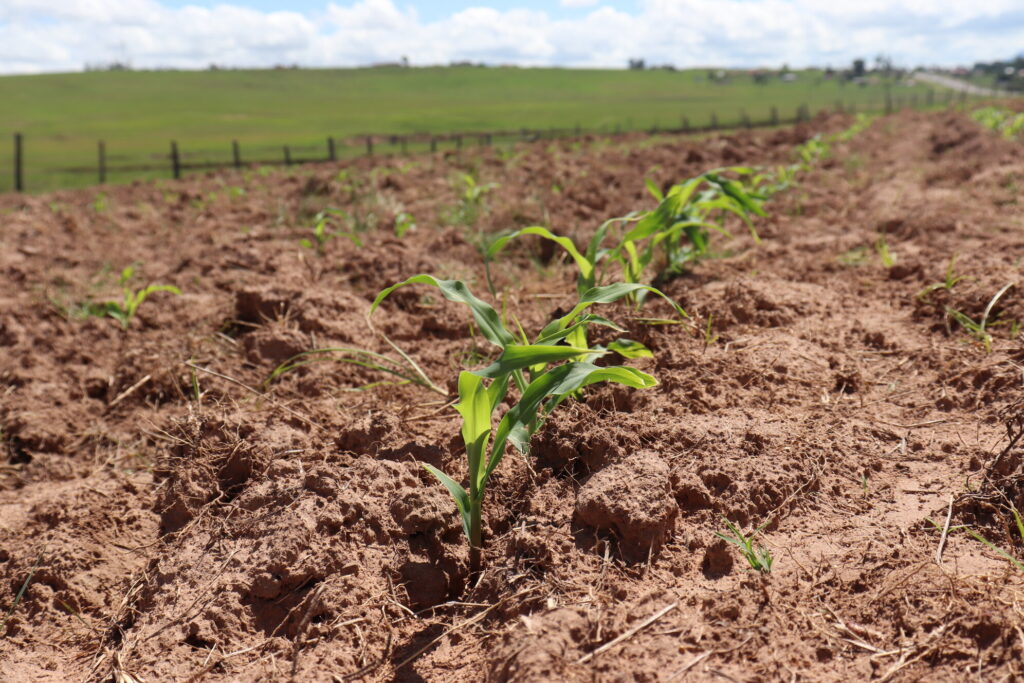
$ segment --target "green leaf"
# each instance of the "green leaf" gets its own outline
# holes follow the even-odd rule
[[[651,178],[645,178],[645,183],[646,187],[651,195],[660,202],[664,200],[664,195],[658,186],[654,182]]]
[[[474,495],[481,489],[480,484],[481,463],[485,455],[491,432],[491,415],[492,407],[491,398],[480,376],[464,371],[459,374],[459,402],[454,406],[463,418],[462,433],[467,452],[468,464],[471,491]]]
[[[614,284],[592,288],[582,295],[579,301],[569,314],[548,324],[541,333],[541,337],[547,337],[567,327],[587,308],[592,305],[614,302],[630,294],[644,290],[658,295],[671,304],[678,314],[684,317],[688,317],[684,310],[669,297],[656,288],[638,283],[614,283]]]
[[[608,350],[616,353],[625,358],[629,359],[653,357],[653,353],[644,345],[639,342],[626,338],[621,338],[608,345]]]
[[[600,367],[584,362],[576,362],[556,367],[542,374],[529,384],[518,403],[509,410],[500,422],[496,432],[487,471],[487,477],[498,464],[503,456],[505,444],[510,441],[516,449],[524,453],[528,450],[529,439],[532,435],[527,428],[534,420],[538,407],[550,397],[555,397],[557,402],[581,388],[602,381],[611,381],[635,388],[646,388],[658,384],[652,376],[635,369],[622,366]]]
[[[583,316],[564,329],[557,330],[544,337],[539,337],[534,343],[538,345],[552,344],[566,338],[578,328],[585,327],[591,324],[599,325],[609,327],[618,332],[625,332],[624,328],[614,322],[603,317],[591,314]]]
[[[502,324],[499,315],[490,305],[475,297],[464,283],[458,280],[440,280],[422,273],[387,288],[379,293],[371,306],[369,315],[373,314],[382,301],[393,292],[402,287],[413,284],[429,284],[437,287],[446,299],[469,306],[476,323],[484,337],[493,344],[503,349],[514,344],[515,340]]]
[[[469,496],[463,487],[443,472],[430,464],[425,463],[421,463],[423,467],[440,481],[449,491],[455,503],[461,519],[464,532],[467,538],[470,539],[470,501]]]
[[[577,358],[587,354],[601,355],[601,351],[561,345],[516,345],[506,348],[496,361],[489,366],[472,374],[484,378],[497,378],[508,375],[516,370],[537,365],[545,365],[555,362]]]
[[[499,237],[493,241],[485,256],[487,260],[493,259],[511,240],[524,235],[535,235],[553,241],[564,249],[575,261],[579,270],[581,279],[588,279],[592,277],[594,264],[580,253],[573,241],[569,238],[556,235],[546,228],[539,226],[534,226],[521,229],[513,233]]]

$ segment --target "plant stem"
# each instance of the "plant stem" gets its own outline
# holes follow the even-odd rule
[[[481,570],[482,560],[482,535],[481,522],[482,494],[470,498],[470,569],[471,573],[476,574]]]

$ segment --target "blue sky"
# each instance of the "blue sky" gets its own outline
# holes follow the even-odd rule
[[[477,0],[292,0],[0,0],[0,74],[80,70],[83,66],[125,59],[137,68],[261,67],[288,64],[316,67],[365,65],[408,58],[414,66],[469,60],[491,64],[623,68],[631,57],[681,67],[843,66],[859,56],[871,60],[881,52],[902,65],[950,66],[1009,57],[1024,49],[1024,0],[689,0]]]

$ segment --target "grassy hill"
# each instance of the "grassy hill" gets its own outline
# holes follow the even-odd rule
[[[187,160],[229,161],[232,140],[239,140],[244,158],[282,158],[282,146],[291,145],[298,157],[326,155],[326,136],[341,140],[364,134],[441,133],[577,126],[610,130],[678,126],[685,115],[692,125],[706,125],[714,113],[722,124],[739,122],[741,109],[754,119],[767,119],[774,105],[783,117],[791,117],[798,106],[806,103],[812,111],[842,103],[860,108],[880,108],[885,100],[882,83],[860,86],[828,80],[818,71],[797,72],[794,82],[772,81],[757,85],[747,73],[733,72],[722,82],[709,81],[706,70],[650,71],[449,67],[406,69],[390,67],[361,69],[174,72],[104,72],[0,77],[0,191],[12,189],[11,134],[24,134],[26,187],[31,191],[95,183],[96,174],[70,174],[60,168],[96,166],[98,140],[105,140],[109,164],[167,164],[169,140],[177,140]],[[893,85],[893,96],[908,97],[915,92],[923,103],[927,88]],[[144,174],[108,174],[109,181],[126,181]],[[339,154],[358,152],[356,140],[351,148],[339,147]]]

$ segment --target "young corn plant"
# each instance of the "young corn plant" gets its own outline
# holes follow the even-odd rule
[[[326,208],[318,212],[314,218],[314,224],[312,230],[312,239],[304,238],[299,242],[303,248],[314,249],[318,256],[323,256],[326,252],[326,246],[332,240],[338,237],[344,237],[348,239],[357,247],[362,247],[362,242],[355,233],[338,230],[329,230],[334,217],[348,218],[348,214],[342,209]]]
[[[416,223],[412,214],[405,212],[401,212],[394,218],[394,232],[395,236],[401,239],[409,232],[416,230]]]
[[[152,285],[136,290],[132,289],[129,284],[134,275],[134,268],[130,266],[124,269],[119,278],[119,283],[122,289],[122,301],[88,302],[82,305],[81,310],[84,315],[99,317],[108,316],[118,321],[124,329],[129,329],[139,307],[150,295],[159,292],[165,292],[175,295],[181,295],[181,291],[177,287],[170,285]]]
[[[757,535],[761,532],[764,526],[758,528],[748,536],[735,524],[723,517],[729,533],[715,532],[715,535],[737,547],[751,569],[764,573],[770,573],[773,562],[773,558],[769,550],[754,540]]]
[[[674,186],[664,193],[648,180],[647,188],[658,202],[657,208],[608,220],[598,228],[583,253],[570,238],[557,235],[541,225],[529,227],[496,238],[485,253],[485,268],[510,242],[521,236],[533,235],[553,241],[567,252],[578,268],[577,289],[581,294],[603,281],[608,264],[617,266],[624,282],[636,284],[646,280],[646,271],[660,258],[651,282],[656,285],[681,273],[688,264],[708,254],[711,231],[729,235],[723,224],[728,215],[737,216],[746,224],[755,240],[759,240],[751,216],[766,216],[762,206],[763,198],[751,189],[751,185],[729,177],[728,172],[742,179],[755,174],[753,168],[731,167],[711,171]],[[647,290],[640,290],[630,297],[637,304],[643,303]]]
[[[465,173],[460,176],[461,188],[458,204],[451,210],[448,219],[451,223],[471,227],[475,225],[484,209],[487,195],[500,186],[496,183],[487,183],[481,184],[472,174]]]
[[[424,464],[425,468],[444,485],[453,498],[471,549],[471,561],[474,571],[479,570],[482,544],[482,510],[489,479],[500,463],[508,445],[523,454],[528,453],[531,438],[548,416],[563,402],[591,384],[608,381],[637,389],[650,388],[658,383],[651,375],[627,366],[598,366],[592,362],[610,350],[586,345],[586,330],[591,324],[620,329],[614,322],[588,312],[593,305],[614,302],[642,289],[665,296],[653,288],[638,284],[620,283],[590,289],[581,295],[571,311],[547,324],[531,343],[521,329],[518,337],[508,330],[493,307],[474,296],[463,282],[456,280],[440,280],[428,275],[418,275],[380,291],[371,307],[370,316],[391,293],[405,286],[423,284],[435,286],[447,300],[467,305],[481,335],[500,350],[498,357],[482,370],[460,372],[458,382],[458,401],[454,406],[463,419],[461,433],[466,448],[468,487],[434,466]],[[620,340],[625,356],[642,355],[634,341]]]

